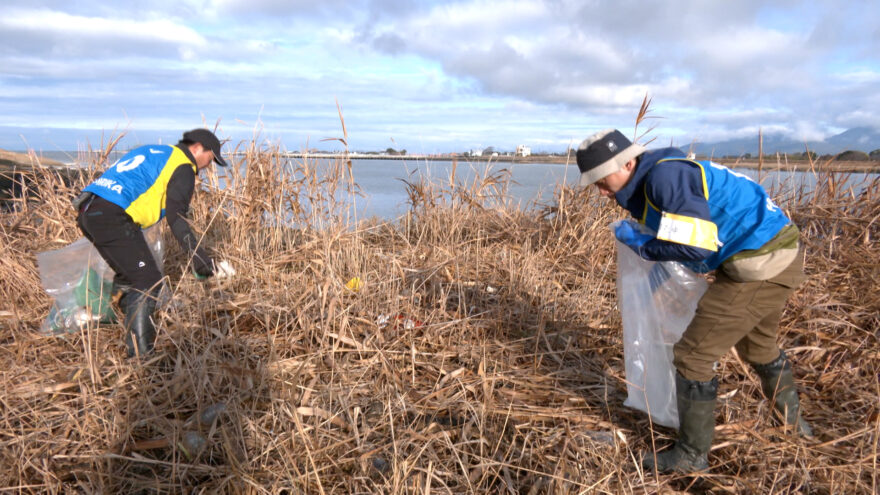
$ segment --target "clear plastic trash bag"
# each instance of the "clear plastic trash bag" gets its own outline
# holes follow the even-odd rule
[[[678,428],[678,421],[673,360],[673,346],[680,338],[694,316],[697,304],[707,288],[707,283],[703,277],[677,262],[654,262],[643,259],[625,244],[617,242],[618,275],[617,280],[618,304],[622,316],[625,365],[628,395],[623,405],[647,412],[654,422],[669,427]],[[623,220],[632,223],[636,229],[647,232],[646,227],[630,220]],[[612,231],[621,221],[611,224]]]
[[[105,262],[90,241],[85,238],[81,238],[63,248],[37,253],[37,261],[42,287],[54,300],[48,316],[40,328],[42,333],[52,335],[77,332],[91,323],[114,323],[116,319],[111,303],[113,280],[115,273]],[[161,227],[157,224],[143,231],[145,237],[158,266],[162,270],[164,255],[164,248]]]

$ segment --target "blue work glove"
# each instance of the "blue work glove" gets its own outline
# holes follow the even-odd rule
[[[618,240],[632,249],[637,253],[639,253],[639,248],[655,237],[651,235],[643,233],[634,228],[632,222],[624,221],[619,224],[615,229],[615,235]]]

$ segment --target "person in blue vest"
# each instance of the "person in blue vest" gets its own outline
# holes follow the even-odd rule
[[[631,222],[622,222],[615,231],[617,239],[648,261],[677,261],[702,274],[714,270],[715,279],[699,302],[695,316],[674,348],[676,396],[680,423],[678,439],[672,448],[662,452],[646,454],[642,461],[646,470],[696,472],[708,469],[708,454],[714,435],[714,412],[718,387],[715,365],[732,346],[753,368],[761,379],[763,393],[773,404],[786,428],[802,436],[812,436],[811,428],[802,417],[791,364],[776,342],[779,320],[788,297],[803,280],[803,252],[799,246],[799,230],[756,182],[717,163],[689,159],[676,147],[649,150],[632,142],[617,130],[609,129],[594,134],[581,143],[576,154],[581,186],[595,185],[603,196],[613,199],[643,225],[636,229]]]
[[[225,261],[216,264],[194,235],[186,221],[198,171],[207,168],[214,162],[221,166],[228,166],[221,154],[221,143],[209,129],[198,128],[184,133],[178,145],[149,145],[135,148],[124,155],[97,179],[86,187],[74,203],[78,213],[77,222],[80,229],[115,273],[114,284],[123,293],[119,303],[124,315],[125,338],[129,357],[146,355],[152,351],[156,336],[155,327],[151,317],[155,309],[163,275],[151,253],[142,231],[165,217],[172,233],[183,248],[191,255],[193,271],[199,278],[233,275],[235,270]]]

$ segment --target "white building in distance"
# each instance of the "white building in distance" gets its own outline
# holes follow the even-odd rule
[[[516,155],[519,156],[525,157],[530,156],[531,152],[531,151],[530,147],[523,145],[518,145],[516,149]]]

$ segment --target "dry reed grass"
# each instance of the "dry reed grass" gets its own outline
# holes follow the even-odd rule
[[[36,332],[51,303],[40,287],[34,254],[80,237],[67,198],[101,167],[97,166],[70,188],[49,171],[37,172],[42,202],[24,202],[0,221],[0,488],[11,493],[639,493],[690,491],[717,493],[878,493],[878,377],[880,186],[875,178],[860,195],[837,189],[841,177],[821,172],[816,190],[777,195],[805,233],[809,279],[792,298],[782,323],[781,340],[795,363],[805,412],[819,434],[815,443],[782,436],[754,377],[733,353],[723,360],[716,441],[710,456],[712,474],[698,478],[641,472],[634,460],[653,445],[662,445],[674,432],[650,426],[647,416],[621,406],[625,395],[620,320],[615,304],[613,244],[606,225],[621,214],[593,193],[558,189],[553,204],[521,211],[505,203],[505,175],[489,174],[471,184],[408,182],[411,211],[397,223],[370,221],[351,226],[345,205],[358,190],[348,177],[349,163],[282,162],[278,148],[241,143],[241,171],[232,166],[228,180],[210,174],[194,202],[194,225],[223,258],[231,259],[240,273],[234,280],[199,282],[190,277],[175,243],[171,240],[165,262],[174,301],[158,314],[157,354],[142,364],[125,359],[120,325],[103,325],[66,338],[44,338]],[[365,282],[360,292],[346,289],[345,282],[356,275]],[[208,441],[202,450],[192,439],[195,431]]]

